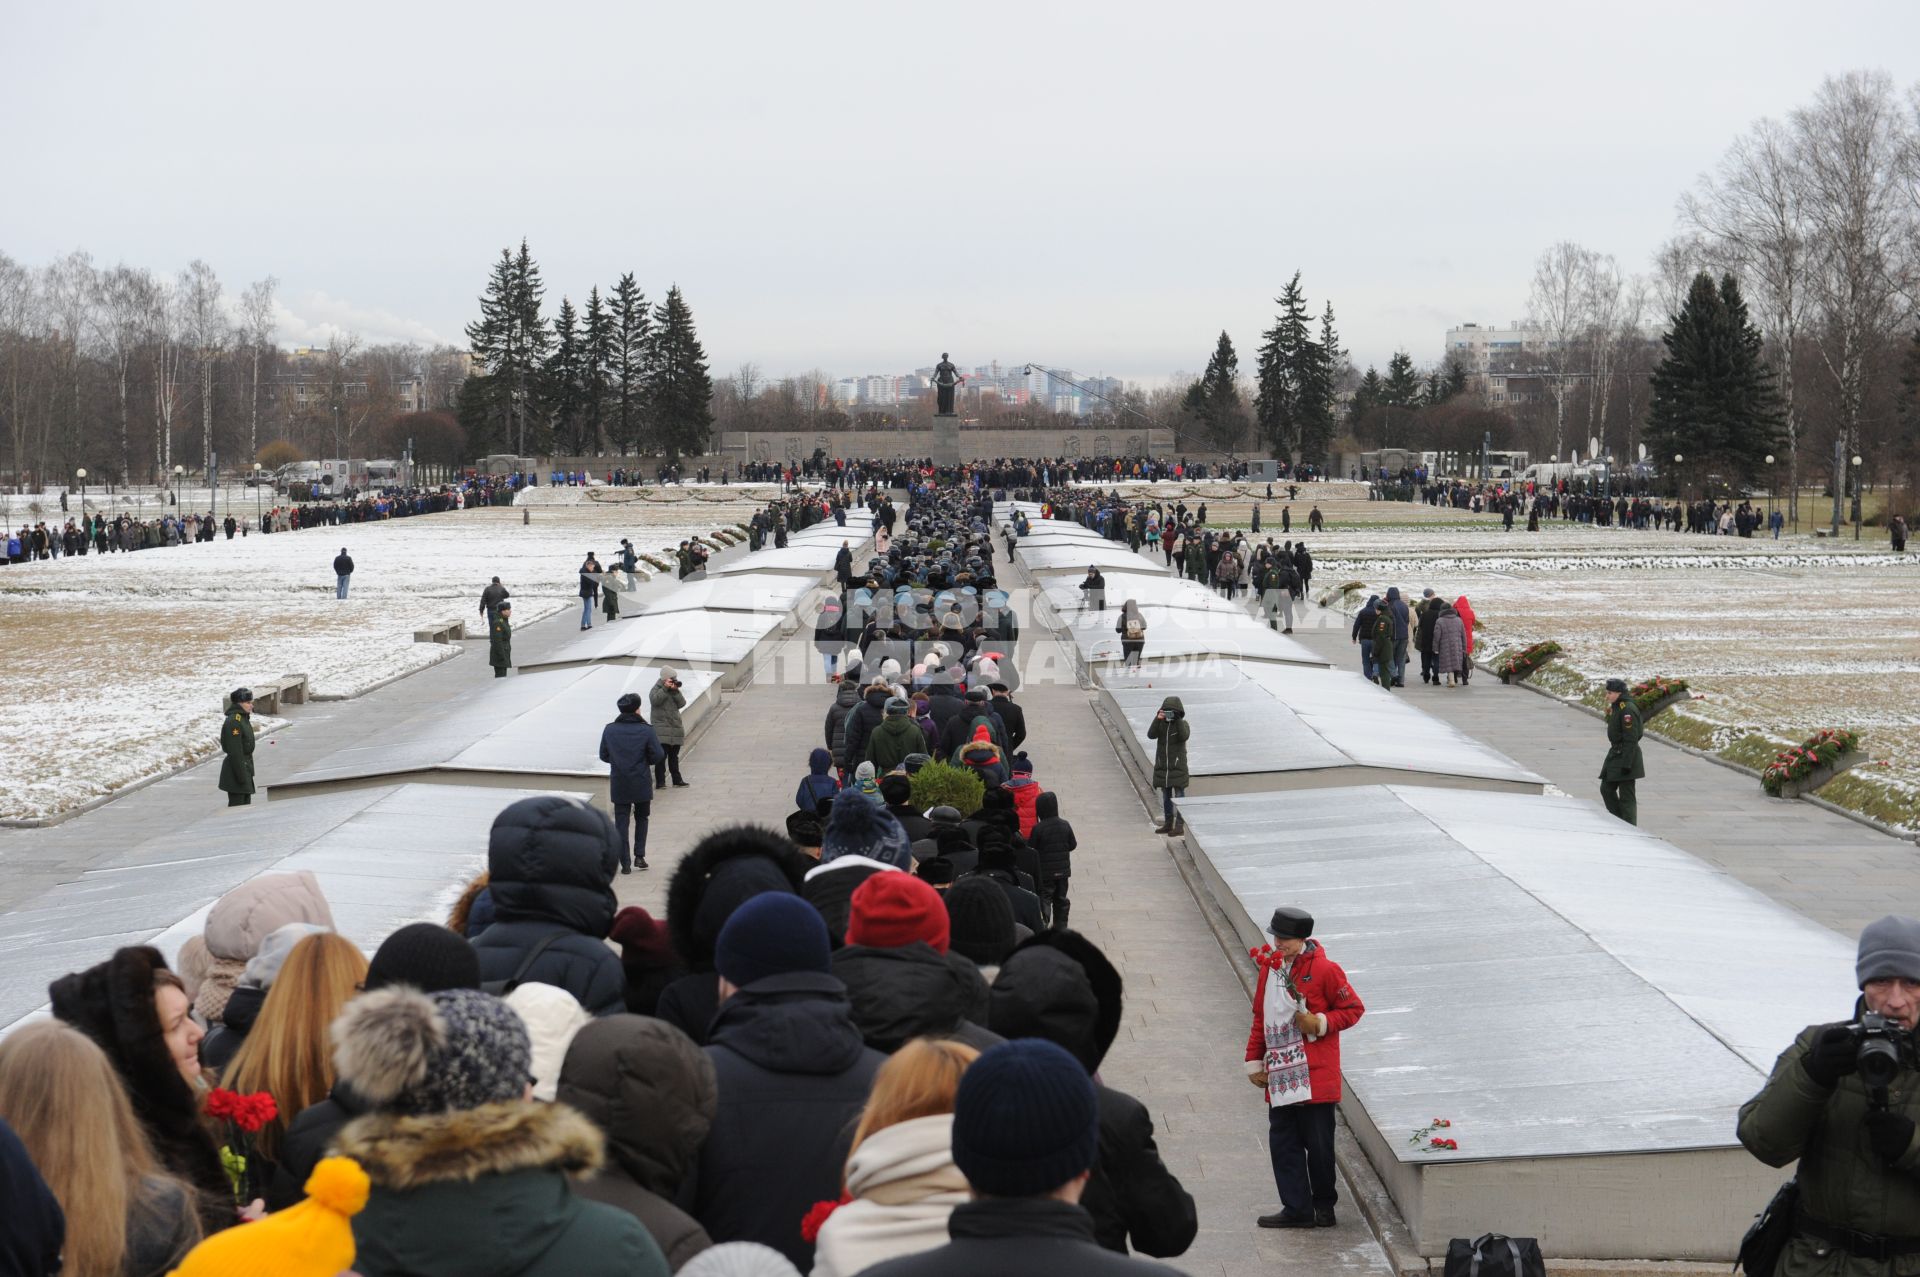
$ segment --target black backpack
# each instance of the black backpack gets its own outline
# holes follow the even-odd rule
[[[1546,1277],[1546,1269],[1536,1238],[1512,1238],[1501,1234],[1489,1233],[1471,1241],[1457,1238],[1449,1241],[1442,1277]]]
[[[502,997],[512,992],[522,983],[536,961],[555,941],[571,933],[566,931],[557,931],[543,938],[524,956],[511,977],[505,980],[482,982],[481,989],[484,993]]]

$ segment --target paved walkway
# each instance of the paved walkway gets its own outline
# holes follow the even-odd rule
[[[1920,896],[1920,847],[1811,803],[1766,798],[1754,776],[1721,765],[1650,734],[1642,742],[1649,776],[1638,784],[1639,825],[1818,922],[1851,938],[1867,923],[1890,912],[1908,911]],[[1410,653],[1412,677],[1397,694],[1530,768],[1573,797],[1599,803],[1597,774],[1607,749],[1604,721],[1580,709],[1524,687],[1503,685],[1496,676],[1479,669],[1465,691],[1419,683],[1417,657]],[[1350,639],[1351,618],[1336,610],[1312,604],[1297,610],[1294,637],[1358,679],[1359,649]]]

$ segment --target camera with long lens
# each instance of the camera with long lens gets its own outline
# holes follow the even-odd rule
[[[1901,1045],[1908,1035],[1902,1026],[1877,1013],[1868,1012],[1861,1015],[1859,1022],[1849,1027],[1856,1045],[1857,1075],[1870,1091],[1883,1091],[1892,1084],[1901,1066]]]

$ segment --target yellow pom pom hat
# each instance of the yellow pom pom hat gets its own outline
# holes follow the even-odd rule
[[[319,1162],[304,1186],[308,1197],[296,1205],[260,1220],[216,1233],[195,1247],[170,1277],[334,1277],[352,1268],[356,1249],[349,1220],[366,1205],[370,1186],[368,1176],[354,1160],[332,1156]]]

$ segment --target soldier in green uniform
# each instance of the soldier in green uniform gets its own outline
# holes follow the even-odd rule
[[[255,790],[254,769],[255,731],[250,718],[254,698],[250,689],[242,687],[234,690],[229,696],[229,706],[220,734],[220,742],[224,757],[218,783],[221,790],[227,793],[229,806],[248,805]]]
[[[503,601],[497,607],[491,619],[489,638],[489,662],[496,678],[505,678],[512,663],[511,648],[511,602]]]
[[[1609,812],[1629,824],[1637,825],[1637,801],[1634,783],[1646,774],[1640,743],[1643,732],[1643,716],[1638,705],[1631,697],[1624,680],[1613,678],[1606,683],[1606,696],[1609,706],[1607,725],[1610,747],[1600,773],[1600,787],[1604,803]]]

